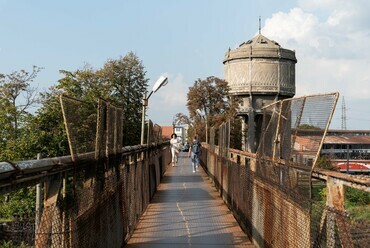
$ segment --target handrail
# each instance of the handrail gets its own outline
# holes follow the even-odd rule
[[[95,152],[86,152],[88,153],[78,154],[78,160],[74,162],[71,155],[58,157],[40,159],[38,160],[30,160],[11,162],[0,162],[0,188],[5,187],[20,181],[34,180],[38,178],[46,176],[51,174],[65,172],[73,169],[76,163],[82,164],[91,160],[95,160]],[[122,148],[121,152],[117,153],[122,156],[128,155],[141,152],[149,148],[158,147],[162,147],[168,145],[169,141],[165,141],[157,144],[153,143],[149,146],[146,144],[142,145],[128,146]]]
[[[342,181],[345,185],[365,191],[370,192],[370,176],[356,176],[339,172],[315,168],[312,173],[313,178],[321,180],[327,181],[328,177]],[[229,149],[229,152],[233,153],[237,155],[244,156],[250,159],[256,159],[256,154],[238,150],[234,149]],[[296,169],[297,171],[301,171],[305,172],[310,173],[311,167],[306,166],[296,163],[292,163],[289,167]],[[285,160],[278,159],[273,162],[276,162],[279,166],[285,166]],[[260,158],[265,160],[269,160],[273,163],[272,158]]]

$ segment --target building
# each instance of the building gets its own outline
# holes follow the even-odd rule
[[[258,35],[247,41],[242,43],[239,47],[233,50],[229,49],[226,53],[223,61],[224,67],[224,76],[230,87],[230,96],[239,98],[241,101],[239,108],[238,115],[243,117],[243,130],[247,130],[246,136],[243,141],[243,149],[252,152],[256,152],[262,125],[262,119],[261,108],[276,101],[293,97],[295,94],[295,65],[297,62],[294,51],[282,48],[278,43],[265,37],[259,33]]]
[[[186,123],[185,125],[181,124],[182,125],[168,126],[162,126],[162,138],[167,139],[171,139],[171,135],[174,133],[176,134],[180,142],[184,143],[187,141],[188,137],[187,135],[188,131],[188,126]]]
[[[184,144],[187,142],[188,138],[188,125],[186,124],[179,124],[174,127],[174,132],[177,136],[180,142]]]
[[[162,138],[165,139],[171,139],[171,135],[173,134],[173,126],[161,126],[162,130]]]
[[[370,173],[370,130],[329,130],[323,144],[320,154],[322,156],[327,156],[333,165],[343,172],[347,172],[347,160],[348,162],[348,173]],[[312,165],[312,161],[316,154],[312,154],[312,150],[318,150],[321,140],[321,136],[317,135],[315,130],[305,130],[299,134],[295,141],[294,148],[295,152],[293,155],[293,161],[302,161],[308,165]]]

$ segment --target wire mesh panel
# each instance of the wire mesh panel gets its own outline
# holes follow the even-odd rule
[[[160,142],[162,138],[162,130],[161,126],[160,126],[156,124],[155,124],[153,128],[153,133],[154,143],[156,144]]]
[[[147,144],[151,144],[155,142],[154,133],[154,128],[153,128],[154,126],[152,121],[150,120],[149,119],[147,126]]]
[[[63,95],[60,98],[62,109],[64,119],[69,143],[71,155],[74,160],[78,159],[78,154],[86,153],[87,152],[91,152],[95,150],[96,133],[97,119],[97,106],[93,103],[89,103]]]
[[[265,178],[275,184],[280,186],[282,190],[287,191],[291,190],[309,196],[310,191],[311,177],[309,173],[301,171],[299,172],[291,169],[290,165],[297,165],[313,167],[319,154],[323,140],[328,128],[338,97],[336,92],[331,94],[308,96],[297,98],[288,99],[271,104],[263,109],[263,119],[262,134],[257,152],[257,168],[256,173],[260,176]],[[306,131],[314,132],[314,138],[311,136],[305,136]]]
[[[346,197],[361,196],[361,199],[370,199],[370,178],[364,181],[360,179],[332,171],[317,177],[314,167],[337,101],[338,94],[332,94],[309,96],[280,101],[265,107],[263,113],[262,133],[257,154],[250,154],[246,152],[230,149],[229,156],[209,150],[206,154],[207,170],[224,200],[233,212],[242,227],[258,247],[366,247],[370,241],[370,224],[368,218],[370,210],[367,204],[356,206],[362,208],[366,214],[356,216],[352,206],[346,206]],[[219,131],[219,143],[221,152],[227,148],[226,144],[229,135],[224,135],[225,124],[220,126]],[[344,184],[350,187],[357,187],[358,191],[345,189]],[[307,139],[307,132],[311,137],[314,133],[313,138]],[[313,170],[316,174],[313,178]],[[348,213],[353,210],[353,214]]]
[[[283,100],[270,105],[263,108],[263,118],[262,135],[257,152],[260,159],[269,158],[275,161],[282,159],[287,166],[293,162],[312,166],[316,160],[318,154],[324,137],[326,133],[332,117],[338,98],[338,93],[331,94],[308,96]],[[315,137],[309,139],[303,135],[306,130],[314,131]]]

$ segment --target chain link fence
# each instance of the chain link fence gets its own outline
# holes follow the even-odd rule
[[[211,127],[209,144],[204,146],[201,158],[204,167],[226,203],[233,212],[239,223],[257,246],[262,247],[366,247],[370,241],[370,209],[368,205],[363,206],[361,216],[349,213],[349,208],[345,205],[350,194],[347,188],[355,189],[361,197],[370,197],[370,178],[345,175],[338,172],[317,170],[315,165],[338,98],[338,94],[332,94],[309,96],[279,101],[264,108],[262,129],[259,146],[256,154],[233,149],[232,136],[233,125],[231,121],[220,126],[217,131]],[[301,133],[308,129],[314,129],[316,136],[315,142],[307,142]],[[215,138],[215,133],[219,133],[218,142]]]
[[[148,140],[155,142],[148,145],[140,145],[128,147],[122,147],[123,142],[122,129],[124,124],[123,110],[101,99],[97,104],[88,103],[66,96],[62,96],[61,101],[66,129],[70,146],[71,156],[20,162],[14,165],[2,163],[1,167],[7,169],[0,172],[2,180],[0,184],[0,191],[3,196],[10,195],[16,195],[24,191],[33,199],[25,206],[31,206],[26,215],[21,213],[3,222],[0,227],[0,246],[13,247],[121,247],[127,242],[135,227],[140,217],[148,205],[170,160],[170,154],[168,150],[168,143],[162,143],[159,137],[162,129],[158,126],[149,125],[148,134]],[[35,188],[41,189],[37,194]],[[22,163],[26,166],[16,166]],[[38,207],[33,207],[37,201]]]

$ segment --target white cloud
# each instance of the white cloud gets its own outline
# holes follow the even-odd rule
[[[182,74],[173,75],[168,73],[163,73],[163,75],[167,76],[169,81],[167,85],[161,88],[155,93],[150,97],[149,103],[148,118],[154,120],[152,121],[160,125],[172,125],[172,120],[176,113],[182,112],[186,114],[187,112],[186,106],[187,100],[187,94],[189,85],[186,83]]]
[[[347,97],[357,99],[364,99],[369,98],[370,88],[370,77],[367,75],[370,62],[370,23],[362,23],[368,16],[364,8],[370,4],[360,5],[365,2],[361,0],[353,1],[336,1],[328,0],[324,1],[320,0],[311,1],[301,0],[299,3],[299,8],[295,8],[286,13],[280,12],[273,14],[272,17],[266,20],[262,33],[268,37],[276,41],[286,48],[296,50],[296,54],[298,61],[296,68],[297,95],[324,92],[338,91]],[[320,15],[315,11],[324,10],[326,14],[320,13]],[[358,26],[364,27],[359,30]]]
[[[298,0],[298,7],[285,12],[275,13],[266,21],[261,33],[276,41],[285,48],[295,50],[298,61],[296,68],[296,82],[297,96],[318,93],[322,93],[338,91],[341,95],[345,97],[348,109],[364,109],[356,104],[367,102],[370,98],[370,76],[368,72],[370,67],[370,16],[367,12],[370,8],[370,0]],[[357,128],[368,129],[370,122],[353,122],[349,128]],[[336,114],[338,115],[340,111],[337,107]],[[355,113],[347,113],[348,116]]]

